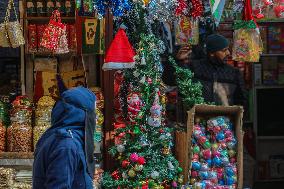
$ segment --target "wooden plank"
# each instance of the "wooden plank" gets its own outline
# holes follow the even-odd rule
[[[113,108],[114,90],[114,72],[112,71],[104,71],[102,72],[103,76],[103,86],[102,84],[105,100],[105,106],[104,113],[105,117],[104,130],[104,150],[103,148],[104,156],[104,168],[106,171],[111,170],[114,166],[114,162],[115,162],[108,152],[108,150],[114,143],[114,135],[113,120],[114,112]],[[111,42],[113,38],[113,17],[111,14],[109,10],[108,11],[105,20],[106,35],[105,38],[105,45],[106,49],[109,47]]]
[[[33,152],[0,152],[0,159],[33,159]]]

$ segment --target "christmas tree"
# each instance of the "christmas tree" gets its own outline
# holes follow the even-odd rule
[[[171,133],[172,129],[165,126],[165,122],[164,115],[166,99],[161,83],[162,66],[160,60],[160,56],[165,50],[163,43],[152,34],[141,34],[139,43],[136,50],[136,65],[135,69],[131,69],[124,72],[124,78],[127,85],[127,114],[125,127],[117,129],[115,135],[121,140],[114,146],[109,151],[118,161],[117,169],[110,173],[105,174],[103,180],[103,187],[108,188],[177,188],[179,183],[183,180],[180,174],[182,170],[179,166],[171,151],[173,145]]]

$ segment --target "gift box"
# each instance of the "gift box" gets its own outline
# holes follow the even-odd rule
[[[243,183],[243,133],[242,128],[243,108],[240,106],[226,106],[204,105],[195,105],[189,112],[188,110],[187,125],[183,130],[175,132],[175,146],[176,144],[175,153],[176,157],[180,164],[183,170],[182,174],[184,175],[184,184],[189,182],[190,171],[193,165],[192,162],[193,156],[192,158],[193,151],[192,146],[192,142],[193,134],[195,126],[195,122],[199,119],[203,119],[207,120],[217,116],[224,116],[228,117],[233,124],[233,129],[232,129],[235,134],[237,142],[236,149],[237,180],[236,185],[236,189],[242,189]]]

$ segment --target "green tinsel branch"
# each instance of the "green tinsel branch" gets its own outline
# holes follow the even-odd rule
[[[174,66],[177,85],[179,93],[181,94],[182,100],[187,110],[191,109],[195,104],[204,104],[204,99],[202,95],[202,86],[200,82],[195,82],[193,81],[194,75],[189,69],[182,68],[176,64],[175,60],[171,57],[169,57],[169,59],[170,63]]]

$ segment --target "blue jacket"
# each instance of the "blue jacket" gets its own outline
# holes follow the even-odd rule
[[[84,143],[86,110],[94,111],[95,105],[95,95],[87,89],[82,87],[77,87],[64,92],[61,96],[61,100],[56,103],[52,111],[52,127],[47,130],[40,139],[36,147],[33,168],[33,189],[92,189],[92,179],[87,170],[87,166],[84,149],[85,141]]]

